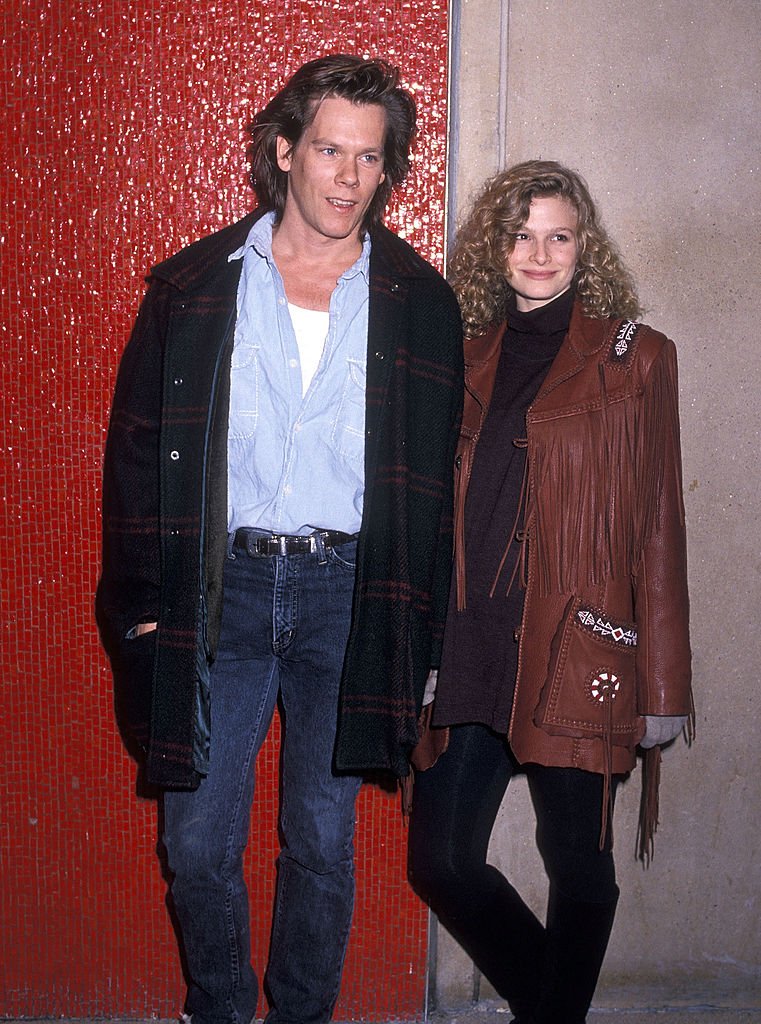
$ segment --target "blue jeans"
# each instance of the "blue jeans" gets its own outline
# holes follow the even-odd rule
[[[353,845],[354,807],[361,780],[353,776],[336,776],[332,770],[341,671],[349,630],[355,574],[355,541],[318,554],[251,556],[231,546],[225,568],[223,613],[219,649],[211,676],[212,732],[209,772],[195,792],[166,792],[164,841],[173,878],[171,890],[182,937],[189,981],[186,1009],[198,1024],[249,1024],[257,1006],[258,982],[250,962],[249,904],[242,868],[254,791],[255,759],[269,729],[279,695],[284,718],[281,758],[280,851],[269,957],[265,985],[270,1005],[268,1024],[306,1024],[329,1021],[337,997],[354,900]]]

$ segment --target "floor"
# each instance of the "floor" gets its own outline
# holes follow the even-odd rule
[[[595,1007],[589,1012],[587,1024],[761,1024],[761,990],[755,978],[744,981],[726,978],[708,983],[704,987],[692,980],[680,990],[679,985],[672,980],[671,984],[664,983],[661,991],[656,987],[638,991],[625,987],[608,986],[597,994]],[[504,1004],[496,1000],[485,999],[466,1008],[429,1014],[428,1024],[510,1024],[512,1016]],[[105,1021],[59,1020],[35,1020],[33,1024],[106,1024]],[[144,1021],[110,1020],[108,1024],[179,1024],[178,1021]],[[0,1024],[32,1024],[31,1018],[15,1021],[3,1017]],[[406,1022],[387,1022],[387,1024],[406,1024]]]
[[[661,1003],[647,1008],[610,1005],[604,1008],[594,1008],[590,1011],[587,1024],[761,1024],[761,1006],[743,1006],[737,1000],[737,1005],[723,1006],[707,1003],[699,1003],[688,1005],[665,1005]],[[428,1024],[509,1024],[513,1017],[505,1007],[495,1002],[483,1001],[465,1010],[430,1014]],[[35,1020],[28,1018],[18,1021],[4,1017],[2,1024],[104,1024],[104,1021],[46,1020]],[[109,1024],[177,1024],[176,1021],[123,1021],[109,1021]]]
[[[658,1005],[647,1008],[618,1007],[593,1008],[588,1015],[588,1024],[761,1024],[761,1007],[719,1007],[708,1004],[669,1006]],[[494,1003],[479,1003],[466,1011],[431,1015],[428,1024],[507,1024],[512,1019],[508,1010]]]
[[[761,1024],[761,991],[757,979],[751,978],[746,982],[736,978],[714,979],[703,986],[692,978],[688,983],[664,982],[662,988],[652,987],[647,990],[634,991],[630,988],[607,986],[595,996],[595,1005],[588,1015],[588,1024]],[[503,1003],[492,1000],[484,1000],[464,1010],[430,1014],[429,1024],[509,1024],[513,1017]]]

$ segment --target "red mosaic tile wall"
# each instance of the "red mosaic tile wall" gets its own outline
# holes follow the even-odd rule
[[[112,716],[110,678],[93,623],[92,603],[98,568],[100,464],[116,366],[142,293],[145,270],[189,241],[247,212],[253,201],[246,184],[244,125],[267,97],[307,58],[342,50],[398,60],[421,108],[415,170],[389,221],[435,263],[441,265],[444,208],[447,9],[445,0],[217,0],[206,5],[183,0],[20,0],[2,5],[2,219],[0,226],[2,537],[0,564],[3,698],[0,719],[0,1016],[174,1016],[181,1007],[183,984],[156,854],[156,806],[134,795],[134,769],[120,746]],[[396,799],[368,787],[358,803],[358,905],[337,1019],[385,1020],[420,1017],[424,999],[425,913],[405,884],[405,838]],[[276,739],[274,735],[261,756],[258,801],[269,825],[250,851],[248,868],[255,919],[254,960],[260,972],[265,961],[275,851]]]

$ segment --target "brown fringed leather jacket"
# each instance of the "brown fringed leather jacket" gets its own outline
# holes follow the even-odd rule
[[[519,664],[508,740],[519,761],[578,768],[609,775],[632,770],[647,716],[691,714],[689,619],[678,410],[677,365],[674,343],[645,325],[586,317],[577,301],[567,336],[527,417],[527,461],[524,495],[514,533],[522,544],[518,583],[526,588],[524,615],[519,632]],[[466,342],[466,393],[455,480],[455,575],[459,608],[467,603],[467,579],[463,545],[464,507],[475,450],[490,401],[505,327],[504,323]],[[658,776],[652,785],[645,841],[652,839]]]

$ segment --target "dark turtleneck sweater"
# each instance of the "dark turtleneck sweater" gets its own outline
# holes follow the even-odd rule
[[[573,289],[531,312],[519,312],[512,295],[505,310],[508,326],[504,336],[491,401],[476,449],[465,509],[466,609],[457,612],[455,586],[452,586],[433,720],[437,726],[479,722],[502,734],[508,731],[518,660],[516,630],[522,619],[524,592],[517,579],[509,586],[519,553],[519,542],[513,541],[502,569],[498,570],[518,512],[527,449],[514,443],[526,437],[526,415],[544,380],[568,330],[573,303]],[[489,593],[499,575],[493,596]]]

